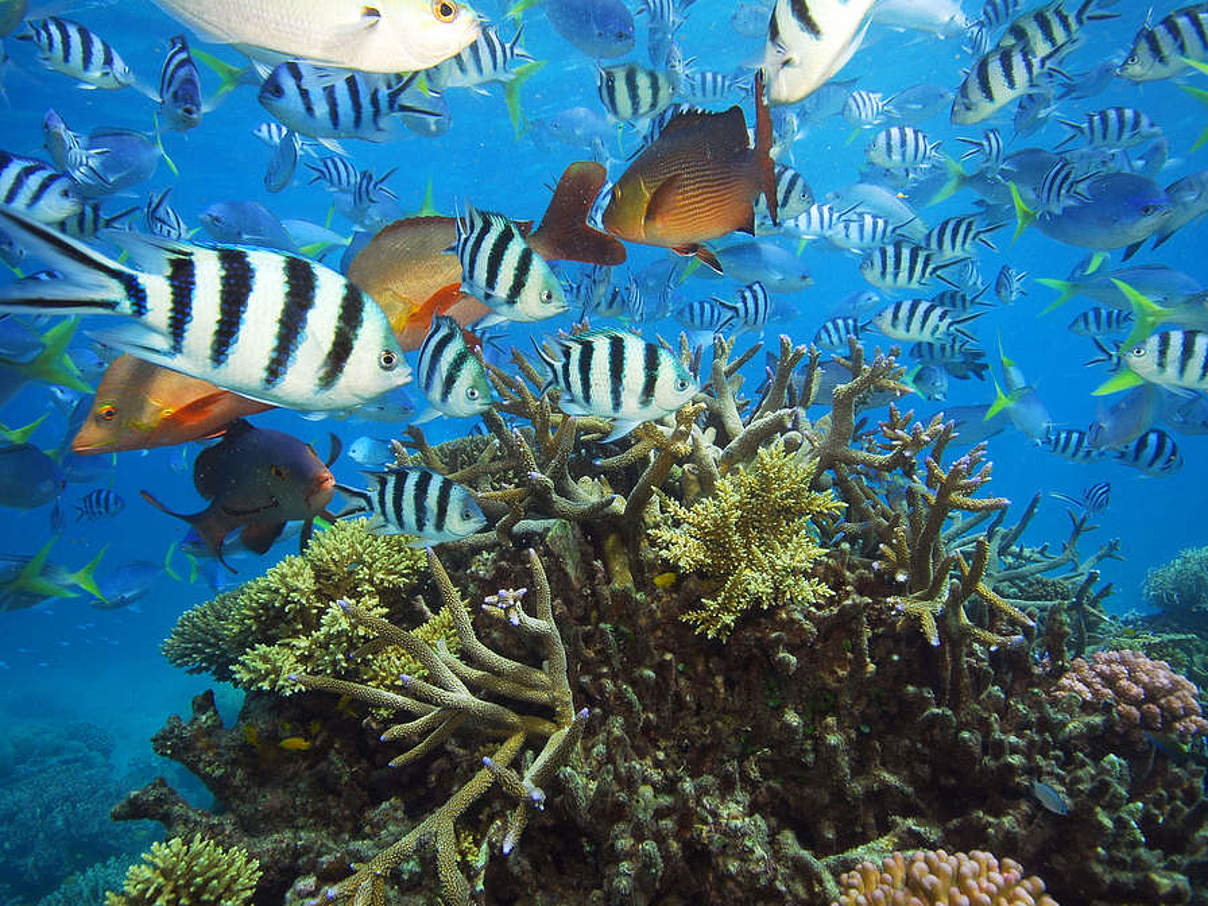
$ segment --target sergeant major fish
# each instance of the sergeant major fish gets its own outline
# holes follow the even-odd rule
[[[86,27],[71,20],[51,16],[27,21],[29,31],[18,35],[19,39],[33,42],[40,50],[39,60],[47,67],[79,80],[84,88],[120,89],[134,83],[134,76],[129,67],[113,47]]]
[[[414,419],[412,423],[423,423],[441,414],[453,417],[472,417],[480,414],[491,406],[490,387],[482,360],[476,356],[465,339],[461,326],[451,317],[444,315],[433,316],[430,329],[419,349],[417,372],[417,383],[432,407]]]
[[[420,467],[393,467],[385,471],[365,473],[370,481],[369,491],[361,491],[339,483],[335,488],[351,500],[350,505],[338,514],[338,519],[367,513],[369,531],[380,534],[411,534],[417,538],[416,547],[460,539],[476,533],[486,526],[487,520],[468,489],[433,470]]]

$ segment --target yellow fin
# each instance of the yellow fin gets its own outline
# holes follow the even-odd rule
[[[1093,396],[1109,395],[1144,384],[1143,379],[1131,370],[1122,370],[1091,392]]]
[[[1011,241],[1012,246],[1019,237],[1036,219],[1036,213],[1024,203],[1014,182],[1008,182],[1017,221],[1017,226]]]
[[[1120,347],[1124,349],[1128,349],[1142,342],[1172,313],[1171,309],[1157,304],[1125,282],[1112,277],[1112,281],[1130,303],[1134,316],[1134,326]]]

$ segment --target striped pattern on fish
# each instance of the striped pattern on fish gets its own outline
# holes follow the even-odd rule
[[[431,469],[420,467],[395,467],[382,472],[365,472],[371,484],[367,492],[339,484],[335,487],[352,501],[347,509],[338,514],[339,518],[363,514],[368,515],[368,529],[378,534],[402,534],[416,536],[415,547],[459,539],[478,532],[486,526],[487,520],[469,490]]]

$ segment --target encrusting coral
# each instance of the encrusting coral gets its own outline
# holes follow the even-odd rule
[[[876,904],[910,906],[951,906],[955,904],[994,906],[1057,906],[1056,901],[1046,895],[1044,882],[1034,876],[1024,878],[1024,869],[1011,859],[998,860],[990,853],[978,851],[951,854],[940,851],[913,852],[908,858],[896,852],[884,859],[880,866],[866,860],[839,879],[843,892],[834,906],[872,906]]]
[[[226,849],[196,834],[190,842],[177,837],[162,843],[153,844],[149,852],[143,854],[143,862],[129,867],[122,892],[106,894],[106,906],[243,906],[251,900],[260,876],[259,863],[240,847]]]
[[[665,501],[669,523],[655,526],[650,534],[661,555],[683,571],[698,573],[718,586],[715,592],[681,617],[709,638],[727,638],[737,620],[747,609],[787,604],[803,609],[828,597],[831,593],[825,582],[810,573],[827,551],[818,543],[814,521],[841,513],[845,505],[828,493],[812,490],[813,468],[797,463],[778,441],[759,450],[750,466],[739,466],[719,480],[713,494],[686,508],[669,498]]]
[[[1204,720],[1198,700],[1199,690],[1189,680],[1173,671],[1167,662],[1150,658],[1137,650],[1097,651],[1090,662],[1080,658],[1075,660],[1053,689],[1054,694],[1075,693],[1082,699],[1085,708],[1096,711],[1103,702],[1112,703],[1121,726],[1134,741],[1142,742],[1144,732],[1173,735],[1186,742],[1194,736],[1208,734],[1208,720]]]

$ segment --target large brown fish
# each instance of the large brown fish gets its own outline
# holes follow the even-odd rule
[[[492,310],[467,293],[457,292],[463,274],[457,255],[449,250],[456,241],[456,220],[450,217],[420,216],[397,221],[383,229],[353,260],[346,276],[374,299],[385,312],[404,351],[416,350],[422,341],[435,315],[448,314],[464,327],[489,314]],[[528,234],[528,245],[545,260],[570,260],[593,264],[616,265],[624,262],[627,253],[615,238],[587,227],[586,218],[606,178],[604,167],[594,162],[574,162],[564,171],[539,227]],[[521,223],[522,231],[532,226]]]
[[[228,424],[241,417],[265,411],[274,407],[218,388],[212,384],[123,354],[106,369],[86,420],[71,443],[76,454],[97,454],[175,445],[220,434]]]
[[[602,219],[605,229],[624,240],[673,249],[680,254],[695,255],[720,273],[721,267],[715,256],[700,244],[738,230],[754,234],[754,205],[760,194],[765,195],[773,222],[778,215],[774,167],[770,155],[772,128],[760,73],[756,80],[756,146],[750,149],[744,112],[737,105],[724,112],[685,111],[668,122],[656,140],[635,159],[615,185]]]
[[[171,511],[146,490],[140,491],[145,500],[165,513],[188,522],[216,556],[222,561],[222,542],[232,531],[241,530],[240,541],[258,554],[267,551],[289,521],[303,520],[302,545],[309,539],[315,517],[335,518],[324,511],[334,495],[335,481],[329,467],[341,451],[339,441],[333,434],[330,458],[325,464],[310,445],[284,432],[256,428],[242,418],[231,425],[222,440],[199,453],[194,466],[194,484],[198,494],[212,502],[205,510],[190,515]]]

